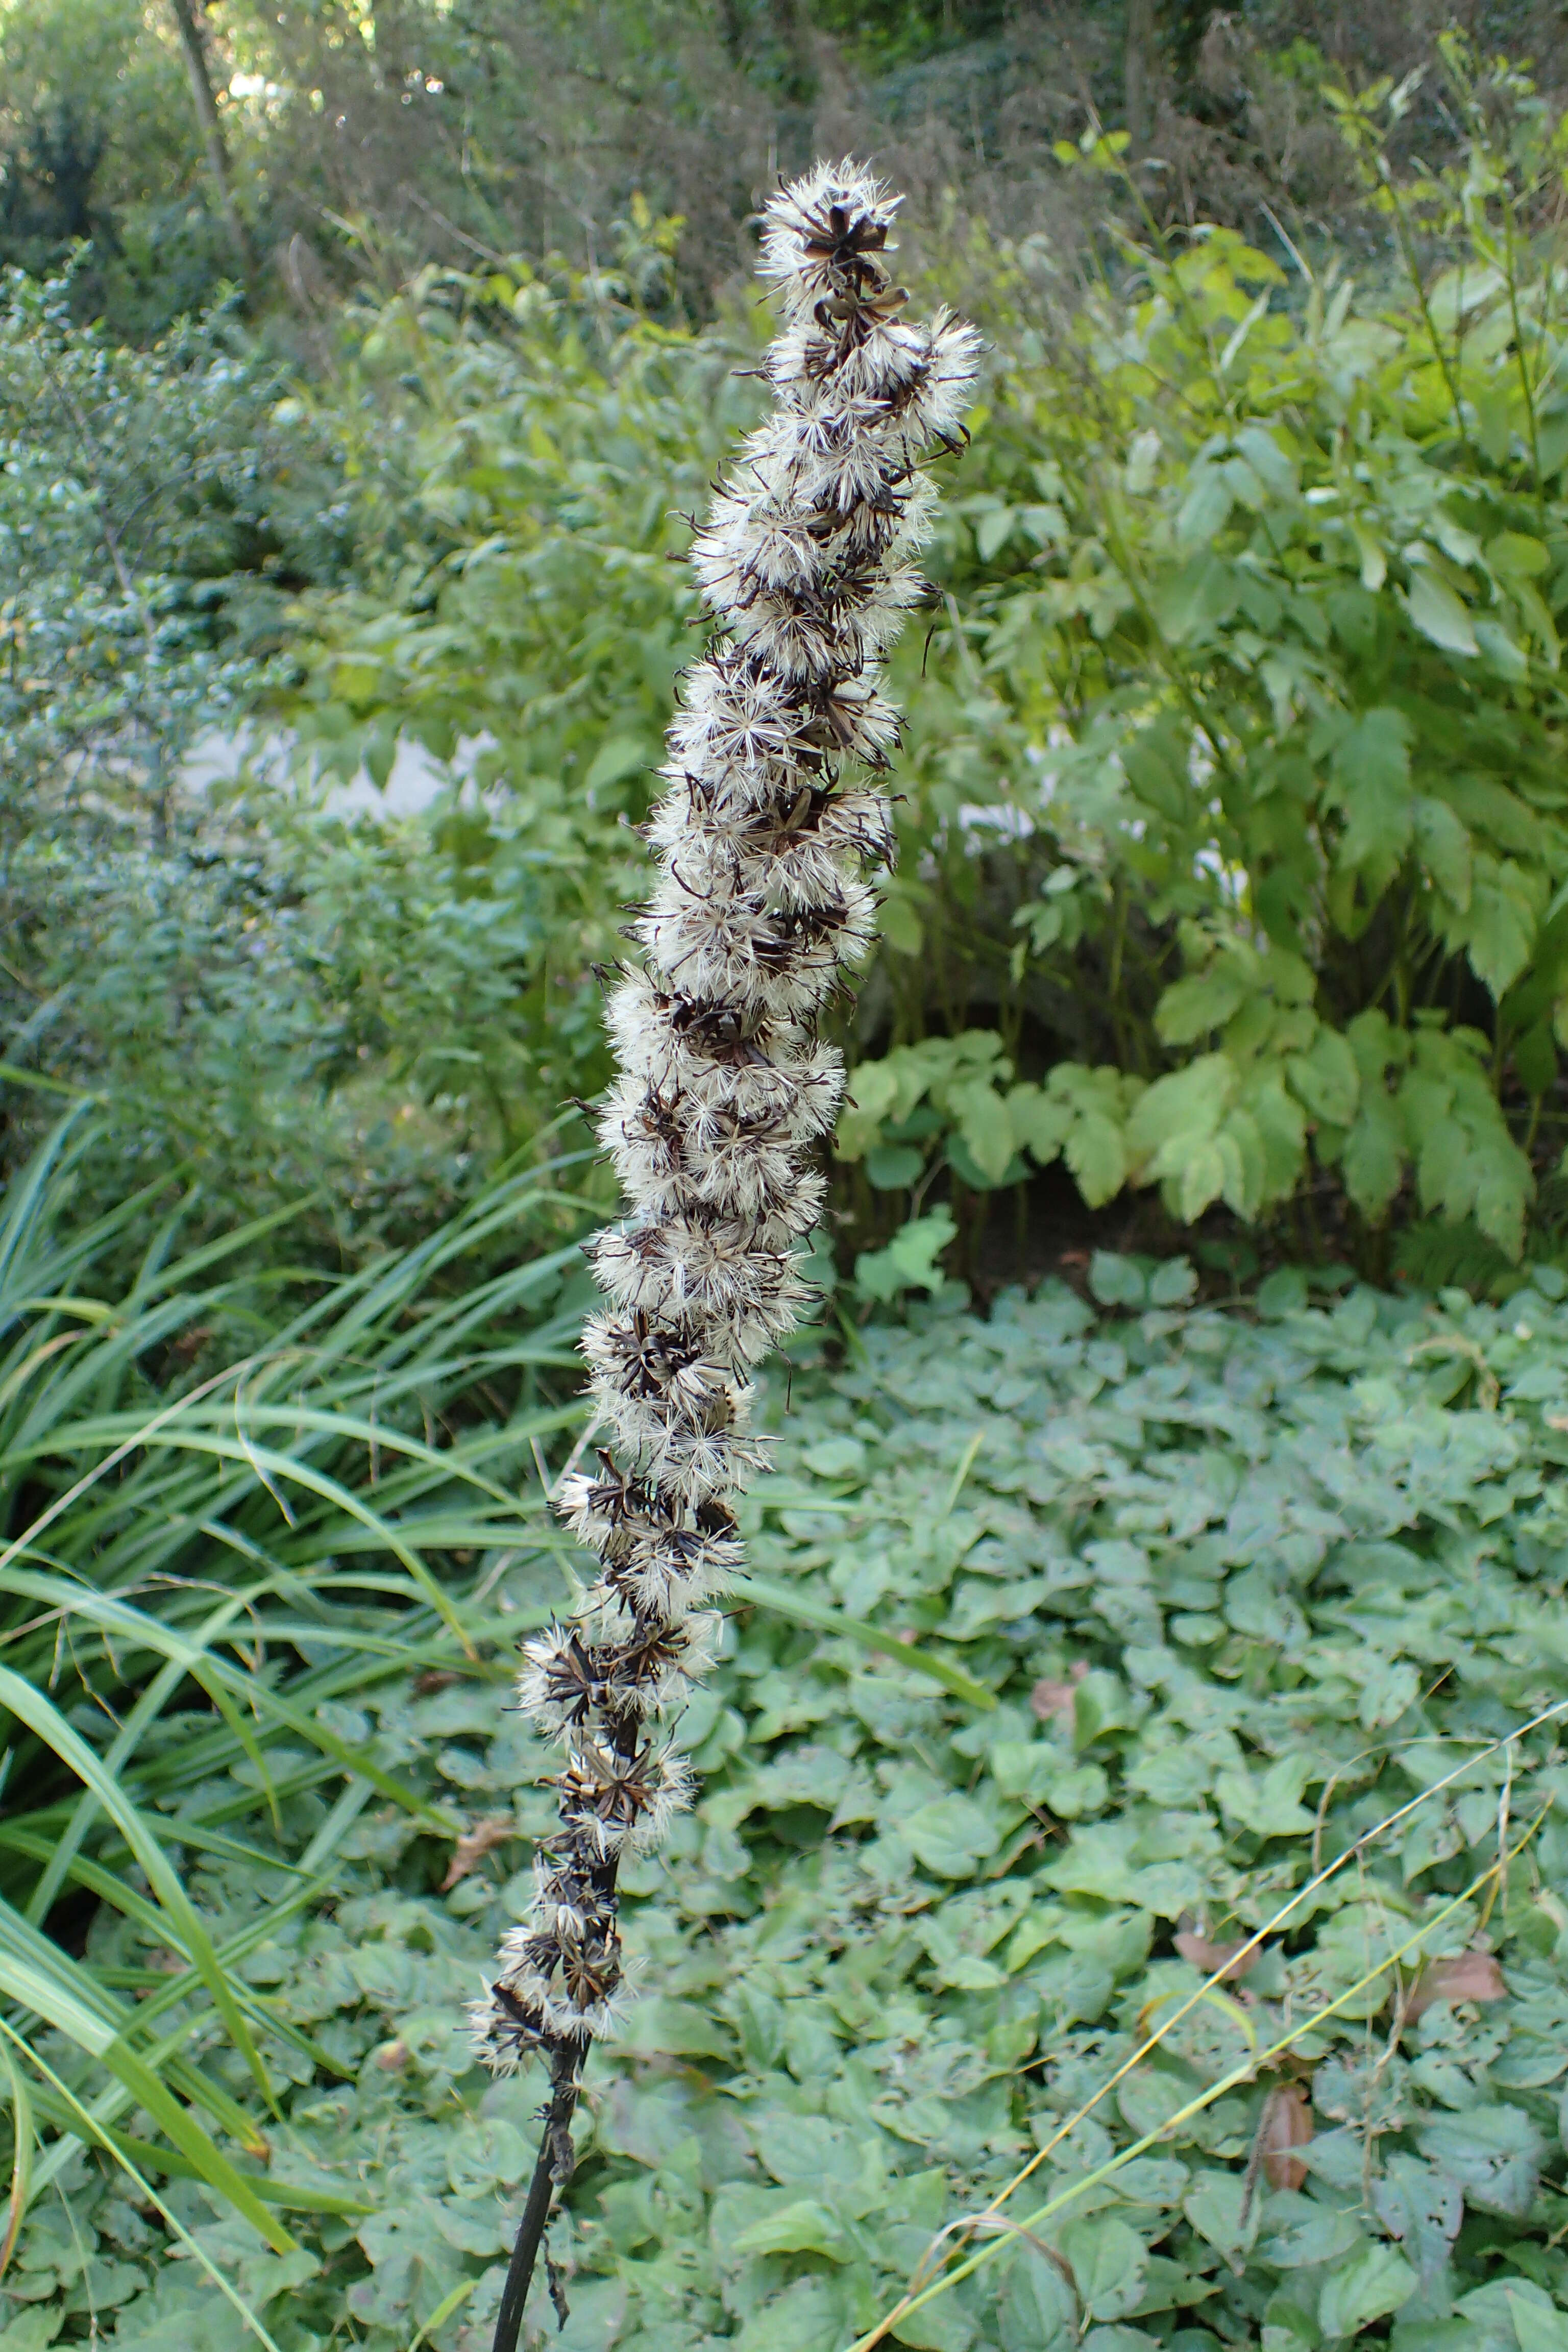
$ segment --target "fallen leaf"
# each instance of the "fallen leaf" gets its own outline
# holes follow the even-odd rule
[[[382,2071],[394,2072],[401,2070],[407,2062],[409,2053],[406,2046],[401,2039],[395,2039],[377,2046],[373,2053],[374,2062]]]
[[[433,1669],[422,1673],[414,1679],[413,1690],[419,1696],[434,1695],[458,1681],[458,1675],[452,1670]]]
[[[1182,1931],[1173,1938],[1178,1954],[1207,1976],[1217,1975],[1222,1982],[1235,1982],[1245,1977],[1262,1956],[1262,1948],[1245,1939],[1215,1944],[1196,1932]]]
[[[458,1839],[440,1892],[447,1892],[463,1879],[489,1851],[518,1834],[516,1822],[511,1815],[483,1817]]]
[[[1263,2170],[1272,2189],[1300,2190],[1304,2184],[1309,2168],[1293,2151],[1310,2141],[1314,2134],[1306,2089],[1298,2083],[1277,2087],[1269,2095],[1259,2132]]]
[[[1074,1710],[1076,1687],[1088,1672],[1088,1661],[1079,1660],[1068,1665],[1067,1681],[1042,1679],[1035,1685],[1031,1693],[1031,1706],[1038,1719],[1045,1721],[1058,1716],[1070,1716]]]
[[[1405,2021],[1415,2021],[1426,2010],[1440,2002],[1458,2003],[1463,2001],[1484,2003],[1509,1998],[1497,1958],[1490,1953],[1468,1950],[1450,1958],[1435,1959],[1425,1969],[1405,2004]]]

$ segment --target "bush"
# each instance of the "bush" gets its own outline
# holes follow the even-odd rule
[[[1470,131],[1467,178],[1377,176],[1394,93],[1339,101],[1405,276],[1354,284],[1334,259],[1277,261],[1214,227],[1175,242],[1130,236],[1088,292],[1056,282],[1046,248],[952,250],[939,268],[984,296],[994,342],[987,410],[931,565],[942,596],[930,641],[900,657],[912,747],[900,761],[901,858],[849,1052],[859,1063],[841,1139],[850,1248],[889,1240],[894,1197],[921,1214],[938,1179],[981,1194],[1060,1158],[1091,1204],[1154,1186],[1175,1220],[1351,1204],[1351,1254],[1386,1265],[1382,1230],[1401,1199],[1517,1259],[1541,1167],[1559,1141],[1558,1027],[1568,982],[1556,629],[1568,587],[1568,405],[1555,381],[1554,251],[1542,215],[1559,134],[1526,83],[1500,68],[1479,80],[1452,43],[1447,57]],[[286,1199],[320,1176],[336,1247],[409,1234],[510,1153],[546,1149],[563,1104],[605,1078],[595,977],[647,877],[635,839],[696,607],[679,555],[717,447],[750,414],[745,329],[658,324],[676,226],[637,206],[608,271],[500,263],[355,304],[322,383],[291,390],[218,319],[150,355],[121,353],[17,286],[7,344],[49,427],[37,449],[16,429],[1,524],[25,566],[18,617],[30,659],[11,672],[10,1066],[105,1095],[132,1168],[195,1153],[216,1203]],[[165,784],[202,712],[226,700],[289,726],[320,776],[388,778],[400,736],[456,761],[449,788],[420,821],[344,825],[253,775],[230,800],[181,801]],[[1119,174],[1117,142],[1093,140],[1063,170]],[[38,1121],[12,1096],[23,1148]],[[915,1280],[936,1278],[923,1227]]]
[[[309,1229],[315,1259],[417,1237],[559,1116],[563,1097],[595,1080],[600,1037],[588,1008],[585,954],[560,928],[571,895],[594,908],[597,945],[613,937],[608,819],[589,844],[559,788],[552,845],[536,801],[522,829],[453,805],[440,824],[340,822],[267,772],[198,795],[182,782],[182,766],[205,729],[237,725],[300,661],[299,599],[348,577],[381,610],[405,574],[418,582],[453,542],[348,397],[341,415],[288,397],[285,372],[221,310],[140,352],[71,321],[68,283],[37,287],[12,273],[0,313],[0,561],[11,661],[0,674],[0,982],[11,1165],[21,1162],[65,1093],[90,1092],[109,1109],[76,1176],[81,1213],[105,1213],[173,1167],[201,1181],[212,1225],[317,1197]],[[312,741],[323,740],[334,714],[323,697]]]
[[[1151,1183],[1184,1222],[1220,1200],[1246,1219],[1268,1214],[1325,1171],[1373,1227],[1409,1184],[1423,1208],[1470,1219],[1516,1257],[1533,1187],[1531,1152],[1560,1128],[1558,1044],[1568,1032],[1568,876],[1559,627],[1568,597],[1568,412],[1554,309],[1559,247],[1538,221],[1559,168],[1560,131],[1521,79],[1500,68],[1478,80],[1453,43],[1445,52],[1468,124],[1466,163],[1437,177],[1379,177],[1381,127],[1399,104],[1386,88],[1337,100],[1407,269],[1402,284],[1354,283],[1331,257],[1316,273],[1292,250],[1288,268],[1225,231],[1122,242],[1120,274],[1076,305],[1051,288],[1047,254],[1018,250],[994,278],[1002,324],[949,608],[968,683],[916,695],[912,847],[942,825],[966,835],[969,909],[917,868],[911,897],[936,908],[931,938],[896,921],[890,940],[942,971],[944,999],[893,996],[890,1025],[910,1052],[857,1073],[847,1156],[903,1149],[918,1105],[958,1137],[957,1172],[992,1186],[1062,1155],[1089,1202]],[[989,999],[1005,1014],[986,1070],[973,1044],[956,1088],[949,1048],[918,1042],[923,1020]],[[1120,173],[1120,142],[1091,139],[1070,169]],[[989,814],[993,839],[1022,841],[1010,872],[973,845]],[[1052,1066],[1043,1083],[1016,1074],[1018,1039]]]

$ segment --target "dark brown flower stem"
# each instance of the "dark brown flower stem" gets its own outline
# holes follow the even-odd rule
[[[535,2168],[513,2249],[496,2325],[492,2352],[517,2352],[523,2314],[556,2189],[566,2185],[573,2168],[571,2130],[585,2047],[578,2042],[559,2044],[552,2060],[552,2092],[544,2117]]]

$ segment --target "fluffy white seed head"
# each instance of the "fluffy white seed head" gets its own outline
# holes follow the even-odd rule
[[[539,1859],[530,1916],[509,1935],[473,2016],[477,2049],[498,2074],[537,2053],[577,2065],[591,2039],[612,2030],[626,1989],[615,1886],[619,1855],[655,1845],[692,1793],[689,1765],[655,1724],[675,1720],[714,1655],[721,1622],[711,1606],[742,1564],[730,1495],[766,1460],[751,1429],[752,1370],[795,1325],[809,1298],[800,1244],[821,1217],[825,1180],[813,1157],[836,1118],[845,1079],[841,1056],[816,1035],[822,1010],[868,950],[876,924],[873,871],[894,853],[889,803],[876,787],[899,740],[899,715],[881,688],[881,660],[922,589],[916,560],[931,531],[936,493],[922,466],[932,448],[955,446],[979,349],[972,330],[946,315],[911,322],[891,270],[889,234],[900,201],[857,164],[821,164],[768,203],[761,261],[784,317],[764,370],[775,404],[718,490],[691,554],[702,595],[723,632],[686,675],[669,735],[665,792],[645,831],[659,873],[632,931],[643,961],[611,979],[605,1019],[619,1069],[596,1120],[628,1203],[626,1222],[596,1237],[587,1255],[606,1303],[583,1334],[594,1409],[607,1441],[595,1464],[564,1478],[556,1507],[598,1568],[578,1614],[526,1643],[517,1693],[524,1712],[563,1748],[558,1830]]]

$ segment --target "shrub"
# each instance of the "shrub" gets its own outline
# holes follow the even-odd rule
[[[10,1164],[24,1160],[64,1093],[92,1093],[108,1109],[75,1176],[81,1213],[105,1213],[174,1165],[202,1182],[214,1224],[317,1197],[309,1223],[314,1256],[348,1255],[426,1231],[559,1116],[563,1097],[595,1085],[604,1059],[584,965],[611,940],[620,843],[612,818],[575,817],[576,781],[507,814],[450,806],[437,824],[341,821],[267,773],[247,772],[234,791],[185,789],[182,765],[205,729],[231,726],[300,663],[300,596],[348,578],[384,618],[399,578],[422,579],[456,541],[402,474],[347,393],[339,412],[287,397],[286,373],[221,310],[139,352],[71,320],[67,282],[37,287],[12,273],[0,309],[0,551],[8,662],[0,670],[0,982]],[[331,732],[331,709],[312,705],[314,745]],[[572,904],[594,909],[584,937],[566,923]],[[360,749],[383,778],[379,739]]]
[[[965,1181],[994,1184],[1061,1154],[1090,1202],[1157,1182],[1172,1214],[1191,1221],[1216,1200],[1254,1219],[1326,1171],[1372,1226],[1409,1183],[1423,1208],[1474,1223],[1517,1257],[1533,1187],[1531,1151],[1557,1133],[1558,1046],[1568,1032],[1568,871],[1559,627],[1568,595],[1568,395],[1562,383],[1558,245],[1539,221],[1560,169],[1561,131],[1521,78],[1500,68],[1478,79],[1454,42],[1445,53],[1468,131],[1462,167],[1395,178],[1379,142],[1402,98],[1386,88],[1335,100],[1387,217],[1404,279],[1357,284],[1331,257],[1315,272],[1292,247],[1282,263],[1210,226],[1180,241],[1125,238],[1118,274],[1075,304],[1051,288],[1048,255],[1022,248],[998,271],[993,393],[949,603],[968,686],[940,686],[951,727],[915,702],[915,849],[941,825],[966,835],[967,916],[949,887],[930,939],[909,928],[944,988],[891,1000],[893,1037],[910,1051],[857,1073],[847,1156],[901,1148],[916,1105],[936,1109]],[[986,1070],[972,1041],[962,1083],[919,1027],[989,997],[1005,1014]],[[973,847],[985,817],[1023,846],[1001,882]],[[1090,138],[1069,169],[1121,172],[1120,141]],[[1019,1079],[1013,1049],[1031,1034],[1049,1076]],[[942,896],[916,870],[914,909]]]

